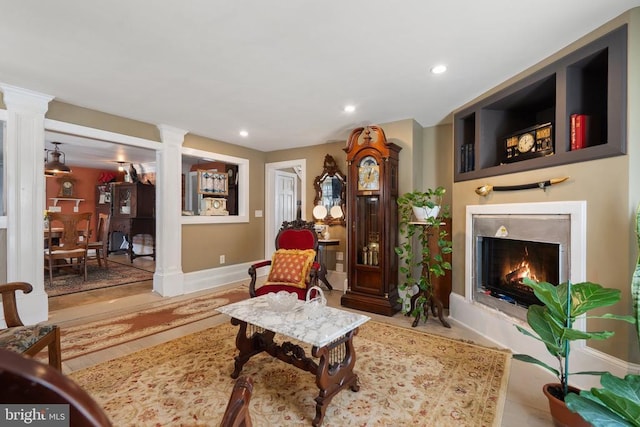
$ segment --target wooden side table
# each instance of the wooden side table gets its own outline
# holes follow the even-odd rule
[[[318,278],[329,290],[333,290],[332,285],[328,281],[326,277],[327,271],[325,260],[326,254],[326,246],[334,246],[339,245],[340,241],[339,239],[318,239],[318,263],[320,264],[320,268],[318,274]]]
[[[435,280],[431,280],[431,291],[419,289],[417,293],[411,297],[409,314],[413,312],[416,307],[416,302],[421,295],[426,299],[423,303],[423,310],[428,317],[429,308],[433,315],[438,317],[443,326],[450,328],[450,324],[444,319],[443,315],[444,307],[442,302],[438,296],[439,292],[439,281]],[[409,223],[423,227],[422,233],[426,237],[425,241],[430,242],[431,234],[429,228],[429,224],[423,221]],[[421,276],[429,276],[428,266],[423,263],[422,264]],[[411,327],[415,327],[419,324],[420,314],[418,311]],[[445,226],[445,223],[441,223],[441,226]]]

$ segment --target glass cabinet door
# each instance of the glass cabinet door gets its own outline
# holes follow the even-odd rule
[[[380,265],[380,246],[381,224],[379,220],[379,208],[380,200],[378,195],[372,195],[370,196],[359,196],[357,199],[356,216],[356,230],[357,258],[358,264],[376,267]]]

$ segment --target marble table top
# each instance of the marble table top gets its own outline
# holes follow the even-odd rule
[[[318,312],[311,315],[305,310],[305,301],[298,300],[293,308],[287,311],[277,311],[271,308],[265,295],[253,298],[230,304],[217,308],[218,311],[237,319],[298,340],[317,347],[322,347],[339,338],[368,321],[370,317],[327,306],[320,307]]]

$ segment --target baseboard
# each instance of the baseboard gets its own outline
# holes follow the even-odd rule
[[[254,262],[237,264],[192,272],[184,274],[184,293],[187,294],[204,290],[213,289],[234,283],[240,283],[244,282],[248,285],[250,278],[248,271],[249,268]]]
[[[451,292],[449,317],[454,322],[476,332],[483,337],[502,347],[510,349],[514,353],[530,354],[556,368],[557,360],[549,356],[542,343],[524,335],[516,329],[515,324],[528,328],[526,322],[512,318],[497,310],[469,301],[460,295]],[[571,372],[588,371],[607,371],[617,376],[623,376],[629,373],[640,373],[640,366],[631,362],[627,362],[589,347],[583,342],[575,342],[571,349]],[[574,385],[583,389],[599,386],[599,377],[591,375],[572,375],[569,381]]]

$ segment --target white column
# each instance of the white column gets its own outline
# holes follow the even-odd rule
[[[35,289],[25,297],[18,296],[19,313],[24,323],[31,324],[48,319],[48,300],[44,288],[44,261],[43,257],[44,243],[44,228],[43,213],[45,205],[44,149],[44,116],[53,97],[47,95],[0,83],[0,89],[3,93],[4,102],[7,108],[7,117],[4,162],[6,173],[7,233],[7,280],[29,282]]]
[[[181,208],[182,182],[182,154],[181,147],[187,131],[164,125],[158,125],[162,143],[162,149],[157,151],[156,184],[156,254],[156,270],[154,276],[154,290],[163,296],[172,296],[184,294],[184,277],[181,264],[182,242]]]

